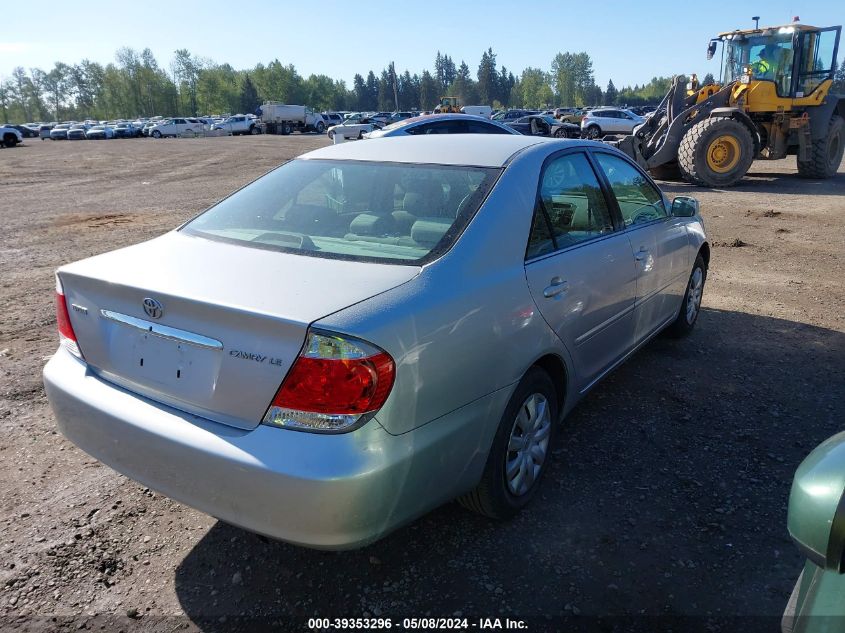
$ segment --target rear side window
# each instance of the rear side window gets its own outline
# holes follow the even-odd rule
[[[600,152],[593,154],[607,178],[614,196],[618,203],[625,226],[629,226],[646,223],[668,217],[661,193],[648,180],[642,173],[626,161],[616,156]]]
[[[612,218],[597,178],[585,155],[581,152],[558,157],[547,164],[541,177],[540,189],[527,252],[527,258],[534,257],[583,242],[613,231]]]
[[[418,265],[432,260],[450,248],[482,203],[501,170],[488,168],[347,161],[311,160],[294,160],[278,168],[225,199],[181,229],[187,233],[249,246],[331,258],[413,264]]]

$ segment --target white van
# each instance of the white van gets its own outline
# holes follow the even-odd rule
[[[489,106],[465,106],[461,108],[461,112],[466,114],[484,117],[489,119],[492,115],[492,108]]]

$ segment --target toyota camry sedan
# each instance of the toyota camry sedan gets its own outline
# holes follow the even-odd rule
[[[696,200],[682,196],[670,201],[643,171],[615,149],[593,142],[492,134],[403,137],[329,146],[283,164],[177,229],[158,238],[61,267],[55,276],[59,348],[44,370],[45,387],[61,431],[83,450],[132,479],[232,524],[295,544],[332,549],[360,547],[453,498],[485,516],[504,520],[524,508],[536,494],[550,460],[557,426],[590,388],[658,333],[688,334],[697,322],[710,254]]]

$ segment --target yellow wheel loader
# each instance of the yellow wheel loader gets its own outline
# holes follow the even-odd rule
[[[687,85],[683,77],[675,77],[669,91],[655,112],[629,136],[608,140],[659,178],[678,179],[707,187],[728,187],[740,181],[755,159],[780,159],[792,154],[797,155],[798,175],[808,178],[830,178],[837,172],[845,149],[845,98],[831,93],[841,27],[818,28],[797,23],[786,26],[759,28],[722,33],[708,43],[707,58],[712,59],[721,45],[722,69],[719,83],[700,86],[694,81]]]
[[[434,108],[434,113],[460,113],[459,101],[458,97],[451,97],[445,96],[440,98],[440,103]]]

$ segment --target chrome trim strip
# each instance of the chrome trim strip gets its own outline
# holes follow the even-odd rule
[[[141,330],[154,336],[202,348],[217,350],[222,350],[224,345],[220,341],[187,331],[178,329],[107,310],[101,308],[100,315],[105,318],[121,324]]]

